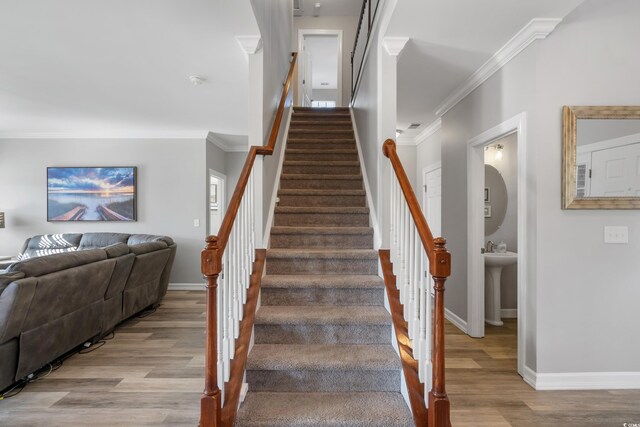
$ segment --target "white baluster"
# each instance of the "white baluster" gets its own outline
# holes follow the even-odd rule
[[[408,323],[408,333],[409,339],[413,341],[415,337],[413,334],[414,327],[413,310],[413,306],[415,302],[414,284],[415,284],[414,278],[415,262],[415,235],[414,231],[415,227],[413,219],[409,211],[409,221],[408,238],[409,242],[408,247],[408,262],[407,287],[408,293],[407,302],[405,305],[405,319]]]
[[[225,380],[224,357],[224,343],[223,339],[224,333],[224,313],[222,309],[224,302],[223,290],[224,286],[224,281],[221,274],[218,278],[218,286],[216,296],[216,306],[218,309],[216,314],[217,352],[217,362],[216,366],[217,372],[217,380],[218,386],[222,392]]]
[[[418,345],[419,341],[420,309],[420,292],[421,270],[422,246],[417,227],[414,227],[413,233],[415,242],[414,251],[414,260],[415,258],[413,274],[414,281],[413,285],[414,289],[414,302],[412,307],[414,320],[413,323],[413,345],[415,349]]]
[[[411,218],[409,210],[405,200],[403,200],[405,208],[405,224],[403,240],[404,240],[404,254],[405,263],[403,279],[404,281],[403,288],[404,286],[405,295],[403,303],[403,311],[404,319],[409,319],[409,296],[410,278],[409,259],[411,256],[411,251],[410,247],[411,241]]]
[[[420,290],[420,310],[419,314],[420,320],[420,328],[419,333],[420,337],[418,347],[419,359],[420,363],[419,368],[419,377],[421,382],[424,382],[426,378],[426,367],[429,356],[426,352],[427,329],[427,311],[426,306],[428,302],[428,292],[427,279],[424,272],[427,267],[425,251],[424,247],[420,243],[421,263]]]
[[[395,227],[395,206],[394,202],[395,196],[395,181],[392,177],[390,188],[390,201],[391,205],[390,214],[390,262],[395,263],[394,245]]]

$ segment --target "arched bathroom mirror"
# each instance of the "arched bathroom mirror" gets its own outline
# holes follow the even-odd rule
[[[486,189],[485,200],[490,200],[484,205],[490,206],[489,215],[485,214],[485,236],[489,236],[497,231],[504,221],[507,209],[508,200],[506,184],[502,176],[496,168],[490,165],[485,165],[485,187]]]

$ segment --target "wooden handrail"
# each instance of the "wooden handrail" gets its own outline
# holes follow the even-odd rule
[[[383,153],[390,161],[419,236],[429,260],[431,276],[434,280],[433,337],[432,354],[433,387],[429,393],[428,422],[428,427],[450,427],[450,406],[445,387],[444,327],[444,298],[445,282],[451,273],[451,254],[445,249],[446,239],[439,237],[434,239],[402,164],[397,154],[395,141],[388,139],[383,143]]]
[[[221,393],[218,383],[217,361],[218,353],[217,319],[218,315],[217,298],[218,279],[223,267],[223,256],[247,187],[257,155],[273,155],[292,82],[298,54],[293,52],[290,66],[267,145],[263,146],[251,146],[231,199],[217,234],[206,237],[206,246],[201,255],[201,270],[206,279],[206,334],[205,357],[205,386],[201,400],[200,427],[233,427],[243,375],[236,374],[239,372],[243,373],[249,346],[248,342],[253,326],[253,315],[246,313],[243,319],[239,340],[244,343],[237,347],[230,379],[233,383],[225,395],[225,408],[221,403]],[[255,312],[255,302],[244,308]],[[257,300],[259,289],[259,282],[254,292]],[[261,263],[264,264],[264,256]]]

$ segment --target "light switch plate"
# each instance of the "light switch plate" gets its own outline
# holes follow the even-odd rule
[[[198,227],[200,226],[200,222],[199,219],[194,219],[193,224],[194,227]]]
[[[628,242],[628,226],[605,226],[604,229],[604,243],[627,244]]]

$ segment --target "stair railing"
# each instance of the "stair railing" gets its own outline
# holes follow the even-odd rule
[[[446,241],[442,237],[434,238],[432,234],[396,151],[396,143],[389,138],[383,145],[383,154],[389,158],[393,171],[391,183],[390,254],[401,304],[404,310],[403,316],[407,323],[408,334],[413,350],[413,357],[418,363],[418,374],[421,383],[432,386],[428,394],[428,409],[427,418],[429,427],[450,427],[450,406],[445,387],[444,318],[444,284],[451,271],[451,256],[445,247]],[[434,282],[433,291],[433,314],[431,306],[431,286],[424,273],[427,261]],[[427,368],[430,360],[432,366],[431,379]],[[431,327],[433,328],[431,344],[428,335]]]
[[[298,53],[293,53],[290,66],[267,145],[251,147],[217,235],[208,236],[201,258],[201,270],[206,279],[206,337],[205,360],[205,387],[201,400],[200,427],[233,427],[245,368],[235,369],[233,365],[239,359],[244,365],[248,351],[248,344],[252,328],[241,327],[254,262],[256,258],[254,216],[254,210],[263,208],[254,204],[254,181],[253,166],[257,155],[272,155],[276,144],[293,78]],[[243,339],[242,350],[240,358],[236,350],[236,341],[239,337]],[[249,335],[240,337],[240,331]],[[234,379],[232,372],[240,373]],[[227,391],[224,383],[231,380],[233,384],[226,384]]]
[[[351,75],[351,96],[353,100],[360,77],[364,61],[365,54],[370,38],[379,4],[382,0],[363,0],[361,11],[355,37],[353,49],[351,53],[351,64],[352,68]]]

